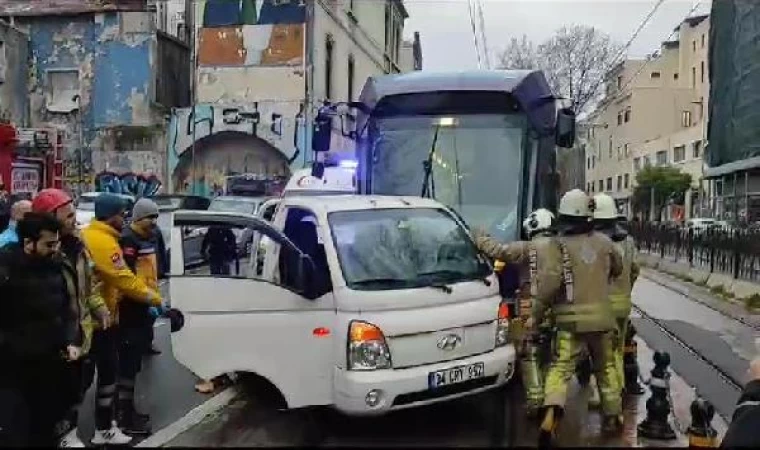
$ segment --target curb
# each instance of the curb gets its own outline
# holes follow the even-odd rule
[[[184,416],[134,446],[135,447],[161,447],[168,443],[187,430],[200,423],[203,419],[229,404],[239,393],[234,385],[223,390],[205,402],[190,411]]]

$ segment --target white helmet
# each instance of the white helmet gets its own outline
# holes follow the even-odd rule
[[[591,217],[591,200],[588,195],[579,189],[574,189],[564,194],[560,201],[559,208],[559,214],[561,215],[575,217]]]
[[[614,199],[610,196],[604,193],[600,193],[593,196],[594,201],[593,220],[612,220],[617,219],[618,215]]]
[[[549,210],[542,208],[534,211],[524,220],[523,225],[525,232],[530,236],[538,232],[547,230],[552,227],[555,217]]]

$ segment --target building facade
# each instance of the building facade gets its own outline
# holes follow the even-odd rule
[[[647,165],[671,165],[692,176],[692,187],[686,194],[685,205],[668,208],[665,219],[683,219],[700,215],[704,198],[703,159],[709,86],[708,77],[708,54],[709,16],[702,15],[688,18],[677,27],[674,38],[662,44],[659,51],[643,60],[624,60],[607,74],[605,98],[590,117],[587,133],[586,170],[586,190],[591,193],[605,192],[615,198],[622,213],[632,216],[632,195],[636,186],[636,173]]]
[[[31,127],[57,129],[64,132],[64,178],[69,189],[80,192],[92,189],[100,177],[154,178],[165,180],[166,123],[171,108],[190,105],[190,47],[188,43],[157,30],[155,12],[145,0],[48,0],[39,0],[29,7],[29,2],[1,0],[0,15],[29,35],[29,50],[26,62],[30,71],[25,90],[29,99],[29,123]]]
[[[202,194],[217,191],[223,186],[227,176],[248,172],[262,177],[287,177],[294,170],[305,166],[311,159],[310,137],[312,120],[320,106],[327,102],[356,100],[367,77],[378,74],[395,73],[420,67],[419,35],[409,47],[402,42],[403,23],[408,14],[400,0],[355,1],[347,0],[244,0],[237,2],[218,0],[195,1],[194,13],[196,28],[196,107],[175,110],[169,130],[167,169],[172,177],[172,188],[176,191],[191,191]],[[339,129],[335,129],[334,147],[339,150],[351,148]]]

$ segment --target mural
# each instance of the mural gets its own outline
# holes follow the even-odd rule
[[[199,31],[198,63],[202,66],[224,66],[231,67],[250,66],[299,66],[303,64],[304,38],[306,9],[304,0],[277,1],[267,0],[245,0],[239,1],[217,0],[207,0],[204,6],[202,27]]]
[[[118,174],[113,172],[101,172],[95,176],[95,191],[131,195],[138,198],[143,197],[151,197],[158,193],[162,185],[161,181],[154,175],[146,175],[131,173]]]
[[[273,101],[269,102],[256,102],[246,105],[198,105],[193,115],[193,108],[177,109],[171,119],[168,137],[167,166],[175,191],[198,190],[190,185],[193,175],[192,149],[193,145],[193,120],[196,124],[195,169],[198,173],[195,178],[201,183],[200,192],[212,192],[214,184],[222,187],[227,176],[242,173],[259,173],[263,175],[289,175],[291,165],[302,164],[306,139],[302,102]],[[208,152],[219,153],[208,157]]]

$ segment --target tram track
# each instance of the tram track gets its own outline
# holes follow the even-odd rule
[[[738,392],[742,391],[744,383],[736,378],[716,364],[710,359],[705,356],[697,349],[680,338],[676,332],[669,328],[660,320],[649,314],[640,307],[634,304],[633,309],[642,319],[652,324],[672,341],[687,351],[692,356],[711,369],[732,388]]]

